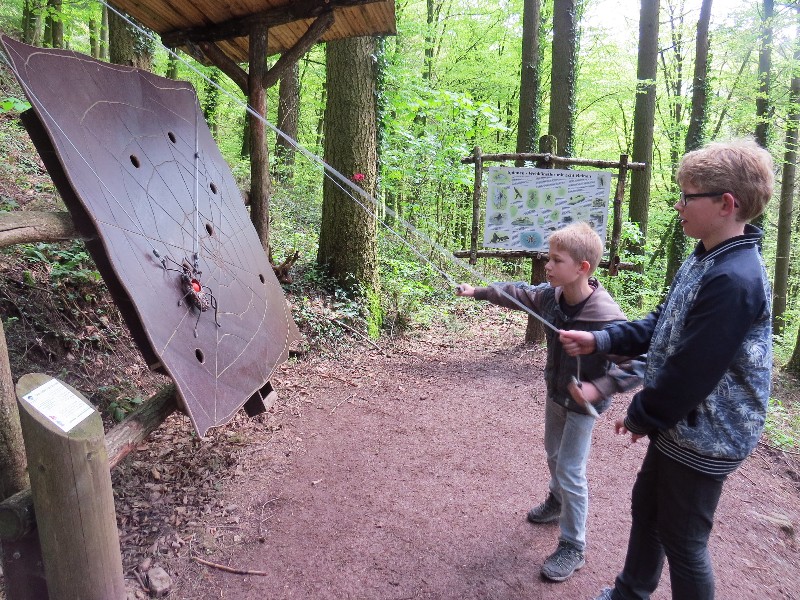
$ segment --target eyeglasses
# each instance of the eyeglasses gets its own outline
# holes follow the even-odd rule
[[[706,197],[718,197],[730,192],[721,191],[716,192],[707,192],[693,193],[687,194],[681,191],[679,197],[681,203],[685,207],[690,199]],[[738,207],[738,203],[735,203],[734,206]]]

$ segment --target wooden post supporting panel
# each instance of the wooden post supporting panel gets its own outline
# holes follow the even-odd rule
[[[43,374],[30,374],[22,377],[16,385],[21,426],[26,450],[33,501],[50,599],[123,600],[126,596],[110,475],[101,417],[88,401],[71,387]]]

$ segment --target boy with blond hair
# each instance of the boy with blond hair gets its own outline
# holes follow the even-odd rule
[[[749,139],[723,143],[713,143],[683,156],[675,175],[682,192],[675,206],[685,234],[700,241],[676,274],[664,304],[639,321],[614,325],[600,332],[566,331],[559,337],[570,355],[598,352],[648,352],[643,389],[633,397],[625,418],[615,422],[617,433],[630,433],[633,442],[648,435],[650,442],[632,492],[632,520],[626,561],[612,588],[605,588],[595,600],[637,600],[649,598],[658,585],[665,557],[669,563],[672,597],[676,600],[710,600],[715,596],[713,571],[707,546],[724,481],[746,458],[758,442],[764,426],[771,383],[772,350],[769,282],[759,248],[762,231],[747,223],[762,213],[773,190],[773,162],[768,152]]]
[[[544,502],[528,511],[527,518],[530,523],[542,524],[558,520],[560,527],[558,547],[545,561],[541,569],[542,576],[554,581],[564,581],[585,564],[585,536],[588,507],[588,489],[586,470],[595,418],[590,412],[601,413],[611,404],[610,395],[638,385],[643,364],[639,361],[628,361],[619,366],[609,361],[609,357],[597,355],[578,361],[564,352],[556,331],[548,329],[545,379],[547,390],[544,443],[550,475],[549,494]],[[587,223],[576,223],[554,232],[549,239],[549,259],[545,267],[548,282],[535,286],[522,283],[495,283],[488,287],[474,288],[467,284],[458,285],[456,292],[459,296],[472,297],[510,308],[532,310],[558,329],[572,328],[590,331],[599,330],[611,323],[626,321],[625,315],[607,292],[592,275],[602,256],[604,244]],[[573,377],[584,382],[581,387],[585,400],[594,401],[595,411],[589,411],[572,397],[568,388]]]

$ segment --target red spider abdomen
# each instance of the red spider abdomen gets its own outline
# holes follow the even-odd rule
[[[192,279],[191,282],[192,289],[197,293],[201,292],[202,288],[201,284],[200,283],[197,279]]]

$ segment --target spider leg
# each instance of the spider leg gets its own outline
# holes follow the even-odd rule
[[[198,310],[198,315],[195,323],[194,332],[194,337],[196,338],[198,337],[198,333],[197,329],[202,311]]]
[[[203,286],[207,291],[206,293],[209,298],[209,302],[210,306],[214,309],[214,317],[215,323],[218,327],[222,327],[218,320],[218,306],[217,301],[211,290],[208,286]]]

